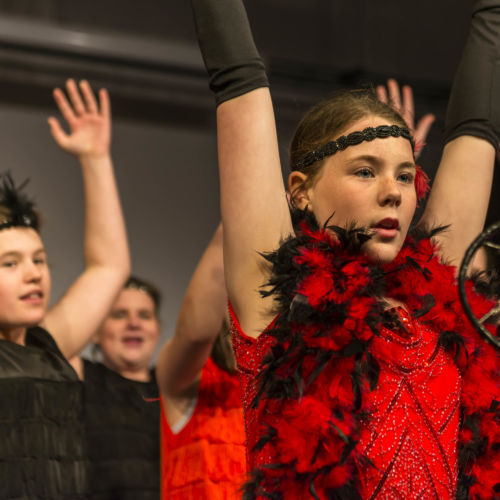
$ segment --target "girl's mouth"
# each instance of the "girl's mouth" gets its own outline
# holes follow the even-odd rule
[[[383,239],[393,239],[397,234],[399,230],[399,220],[392,218],[384,218],[370,227],[375,231],[377,235]]]
[[[141,347],[143,343],[144,339],[141,337],[135,337],[129,336],[131,337],[124,337],[122,340],[123,344],[128,347],[135,348]]]
[[[28,303],[34,305],[39,305],[43,303],[43,294],[40,290],[36,290],[31,292],[30,292],[20,297],[20,298],[24,303]]]

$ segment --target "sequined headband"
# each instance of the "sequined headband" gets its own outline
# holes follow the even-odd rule
[[[314,163],[345,149],[350,146],[357,145],[364,141],[372,141],[377,138],[398,137],[403,137],[409,141],[413,150],[415,145],[410,132],[407,128],[404,128],[397,125],[381,125],[374,128],[368,127],[361,131],[356,131],[351,133],[346,136],[341,136],[337,139],[326,144],[306,154],[294,165],[292,165],[292,170],[301,170]]]
[[[0,186],[0,230],[15,227],[25,227],[34,229],[38,231],[39,227],[39,219],[37,214],[34,209],[34,203],[23,194],[21,192],[26,185],[28,180],[16,187],[10,173],[3,174]]]

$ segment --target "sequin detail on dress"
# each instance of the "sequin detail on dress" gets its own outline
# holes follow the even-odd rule
[[[457,368],[442,349],[436,349],[436,334],[410,318],[404,309],[398,307],[397,312],[404,327],[398,330],[381,329],[381,336],[374,339],[372,347],[387,354],[383,359],[379,358],[381,372],[377,389],[365,395],[365,404],[370,410],[369,416],[361,421],[361,433],[358,448],[361,454],[369,458],[374,466],[360,467],[360,492],[364,499],[421,499],[432,498],[447,499],[454,498],[457,479],[457,448],[461,379]]]
[[[257,431],[259,427],[256,410],[251,406],[257,392],[256,377],[264,358],[270,347],[274,342],[273,338],[267,335],[265,330],[258,338],[252,338],[246,335],[242,330],[230,303],[229,302],[230,329],[232,337],[233,348],[237,362],[243,408],[246,442],[246,448],[247,468],[270,463],[270,456],[266,457],[260,452],[252,451],[260,436]]]

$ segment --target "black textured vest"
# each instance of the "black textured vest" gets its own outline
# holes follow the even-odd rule
[[[159,419],[160,413],[159,402],[145,399],[158,399],[158,388],[152,372],[152,382],[146,383],[133,381],[125,378],[101,364],[84,360],[86,429],[89,458],[89,497],[93,500],[158,500],[160,495],[159,490],[160,473],[159,464]]]
[[[6,500],[38,500],[42,499],[61,500],[76,500],[85,498],[86,480],[86,458],[83,425],[83,385],[78,379],[75,372],[62,355],[50,334],[40,327],[28,329],[24,346],[0,339],[0,497]]]

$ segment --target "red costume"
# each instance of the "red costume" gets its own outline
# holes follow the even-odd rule
[[[176,434],[173,433],[166,419],[164,409],[162,404],[161,434],[162,500],[198,500],[203,499],[226,500],[240,498],[238,491],[244,482],[246,469],[245,452],[245,438],[241,398],[238,377],[220,368],[209,358],[202,371],[198,392],[198,399],[193,413],[185,427]]]
[[[234,346],[242,382],[248,445],[247,457],[253,478],[246,485],[247,498],[319,498],[408,499],[495,498],[500,474],[499,358],[497,352],[479,336],[462,313],[452,267],[441,264],[428,237],[411,235],[395,261],[380,267],[368,262],[359,251],[366,238],[361,231],[332,228],[336,235],[303,222],[296,236],[286,241],[279,250],[267,257],[274,267],[268,294],[274,294],[279,305],[278,316],[257,340],[244,335],[231,309]],[[470,300],[479,316],[490,310],[492,303],[478,295],[469,283]],[[388,307],[386,298],[405,307]]]

